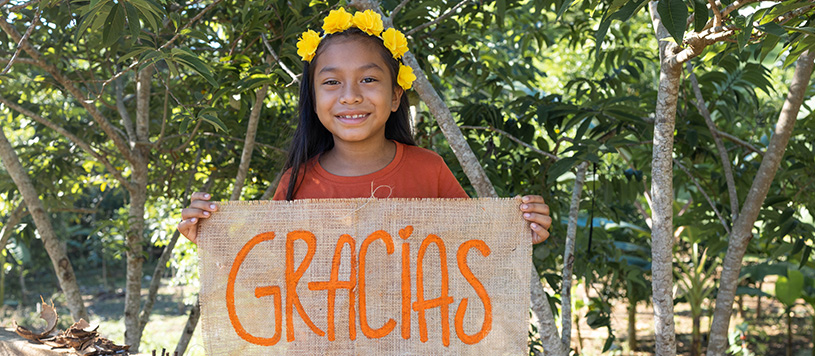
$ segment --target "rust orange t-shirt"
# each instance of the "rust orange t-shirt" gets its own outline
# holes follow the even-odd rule
[[[468,198],[468,196],[439,155],[427,149],[396,142],[396,153],[392,161],[384,168],[371,174],[350,177],[331,174],[321,166],[317,156],[307,162],[305,175],[294,195],[293,199],[348,198],[367,198],[373,196],[377,198]],[[290,169],[282,177],[274,195],[273,200],[285,200],[291,173]]]

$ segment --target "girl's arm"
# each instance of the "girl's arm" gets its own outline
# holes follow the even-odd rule
[[[523,213],[523,218],[531,223],[530,226],[533,232],[532,236],[533,244],[541,243],[546,240],[549,236],[548,230],[551,226],[552,220],[550,216],[550,211],[542,196],[534,195],[522,196],[522,203],[519,207]]]
[[[197,243],[198,222],[202,219],[210,218],[211,213],[217,211],[217,204],[207,202],[211,197],[211,195],[205,192],[197,192],[192,194],[190,206],[182,210],[182,220],[177,227],[178,231],[188,239],[194,243]]]

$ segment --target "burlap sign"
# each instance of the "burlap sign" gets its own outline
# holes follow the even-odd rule
[[[491,355],[527,355],[531,239],[527,224],[522,218],[515,199],[344,199],[283,202],[219,202],[219,211],[202,222],[199,234],[201,323],[207,355],[439,355],[444,354]]]

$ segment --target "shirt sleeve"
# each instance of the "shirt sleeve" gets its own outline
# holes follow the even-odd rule
[[[450,170],[442,160],[441,168],[439,170],[439,198],[469,198],[469,197]]]

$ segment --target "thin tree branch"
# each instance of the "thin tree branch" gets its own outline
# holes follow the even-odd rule
[[[6,4],[10,2],[10,0],[0,0],[0,8],[1,8],[6,5]]]
[[[40,63],[30,58],[21,58],[19,57],[14,60],[14,64],[25,64],[29,65],[36,66]],[[4,58],[0,58],[0,63],[10,63],[11,59]]]
[[[716,4],[715,0],[708,0],[709,6],[712,11],[713,11],[714,15],[714,21],[713,25],[716,26],[721,26],[723,21],[722,13],[721,12],[719,8]]]
[[[562,324],[561,331],[561,343],[565,345],[569,345],[571,340],[571,328],[572,324],[571,305],[571,290],[573,265],[575,257],[573,253],[577,228],[577,224],[581,194],[585,179],[586,172],[588,167],[588,162],[583,162],[578,166],[570,204],[568,225],[564,251],[564,263],[562,271],[561,306],[562,313],[561,320]],[[587,224],[593,224],[590,220]]]
[[[226,139],[234,141],[244,142],[244,139],[229,136],[221,135],[216,133],[208,132],[204,132],[200,135],[206,136],[217,137]],[[260,142],[255,142],[255,146],[265,147],[266,148],[271,149],[282,154],[288,154],[288,151],[271,145]]]
[[[0,251],[4,250],[11,236],[13,231],[16,226],[20,221],[25,214],[24,213],[26,206],[24,201],[18,201],[15,208],[11,213],[0,231]]]
[[[23,36],[20,40],[14,53],[4,69],[0,74],[1,75],[7,74],[11,68],[15,60],[23,49],[23,44],[27,41],[31,34],[34,28],[39,21],[41,14],[41,10],[38,8],[35,13],[34,18],[27,30]]]
[[[130,147],[133,148],[134,144],[137,139],[133,127],[133,123],[124,103],[123,86],[120,79],[115,82],[116,109],[119,114],[121,118],[122,124],[125,129],[127,138],[130,143]]]
[[[692,63],[688,62],[687,67],[691,84],[696,100],[694,103],[702,116],[704,117],[706,124],[710,131],[716,145],[719,154],[727,184],[730,203],[732,221],[736,220],[738,216],[739,204],[736,186],[730,160],[723,142],[716,131],[716,125],[712,120],[711,115],[708,109],[703,96],[697,79],[693,71],[693,67]]]
[[[806,184],[802,185],[794,195],[791,201],[795,202],[800,194],[808,188],[814,181],[815,183],[815,176],[813,176]]]
[[[391,20],[391,25],[393,19],[402,9],[410,0],[403,0],[394,8],[389,17]]]
[[[166,265],[172,255],[172,252],[181,233],[176,229],[170,240],[164,248],[154,270],[147,298],[140,317],[140,329],[143,331],[150,317],[157,295],[161,282],[162,276],[166,268]],[[182,197],[182,206],[189,206],[190,191],[201,159],[203,149],[199,148],[194,162],[192,171],[190,175]]]
[[[184,149],[193,140],[203,121],[202,119],[198,119],[195,126],[194,127],[192,132],[187,140],[178,146],[174,148],[170,149],[170,152],[176,152]]]
[[[223,0],[216,0],[205,8],[180,29],[176,33],[173,37],[157,49],[159,51],[163,50],[172,44],[181,34],[183,32],[193,24],[203,17],[203,15],[209,11]],[[135,61],[123,70],[117,73],[103,83],[98,97],[100,97],[105,87],[123,75],[136,67],[140,64],[140,61]]]
[[[280,65],[284,70],[292,79],[292,83],[296,82],[299,83],[300,81],[299,76],[297,75],[282,62],[279,57],[273,49],[270,44],[265,35],[265,34],[261,33],[262,42],[263,42],[270,55],[272,56],[276,63]]]
[[[764,155],[764,152],[747,142],[742,140],[737,137],[722,130],[716,129],[716,133],[721,136],[749,150],[750,151],[762,156]]]
[[[556,161],[560,158],[551,153],[543,151],[533,146],[502,130],[489,126],[477,126],[461,125],[460,128],[462,129],[483,130],[495,132],[502,135],[519,144],[539,154],[547,157]]]
[[[736,0],[721,11],[722,17],[726,17],[732,12],[739,9],[744,6],[755,2],[758,2],[760,0]]]
[[[281,169],[276,175],[275,177],[264,192],[260,199],[261,200],[268,200],[273,197],[274,194],[281,178],[285,171],[285,169]]]
[[[710,197],[702,187],[697,180],[685,166],[681,164],[681,162],[674,158],[673,161],[677,166],[681,168],[692,181],[699,191],[703,196],[706,200],[715,214],[719,219],[721,223],[728,235],[730,235],[730,228],[729,226],[718,210]]]
[[[129,190],[131,189],[131,183],[122,176],[122,172],[116,169],[105,156],[93,149],[90,145],[68,131],[64,128],[45,118],[1,96],[0,97],[0,102],[13,110],[17,111],[26,116],[50,128],[68,139],[102,163],[114,177],[118,181]]]
[[[56,81],[60,83],[68,93],[76,99],[88,112],[94,120],[107,135],[127,161],[133,162],[132,153],[127,143],[121,135],[117,133],[114,127],[104,115],[89,101],[85,100],[81,91],[73,85],[71,81],[64,77],[58,69],[53,65],[49,64],[42,60],[42,55],[26,41],[22,43],[22,48],[37,63],[36,65],[42,68],[52,75]],[[18,32],[0,15],[0,27],[13,40],[18,41],[22,38]]]
[[[815,8],[815,4],[799,8],[778,16],[772,21],[778,23],[781,25],[786,24],[790,20],[797,17],[802,15],[807,12]]]
[[[410,36],[417,32],[422,30],[428,27],[439,23],[461,7],[470,0],[463,0],[440,16],[434,20],[421,25],[405,33],[405,36]]]
[[[10,12],[13,12],[18,11],[29,6],[36,4],[40,2],[40,0],[33,0],[26,3],[14,6],[10,8]]]

